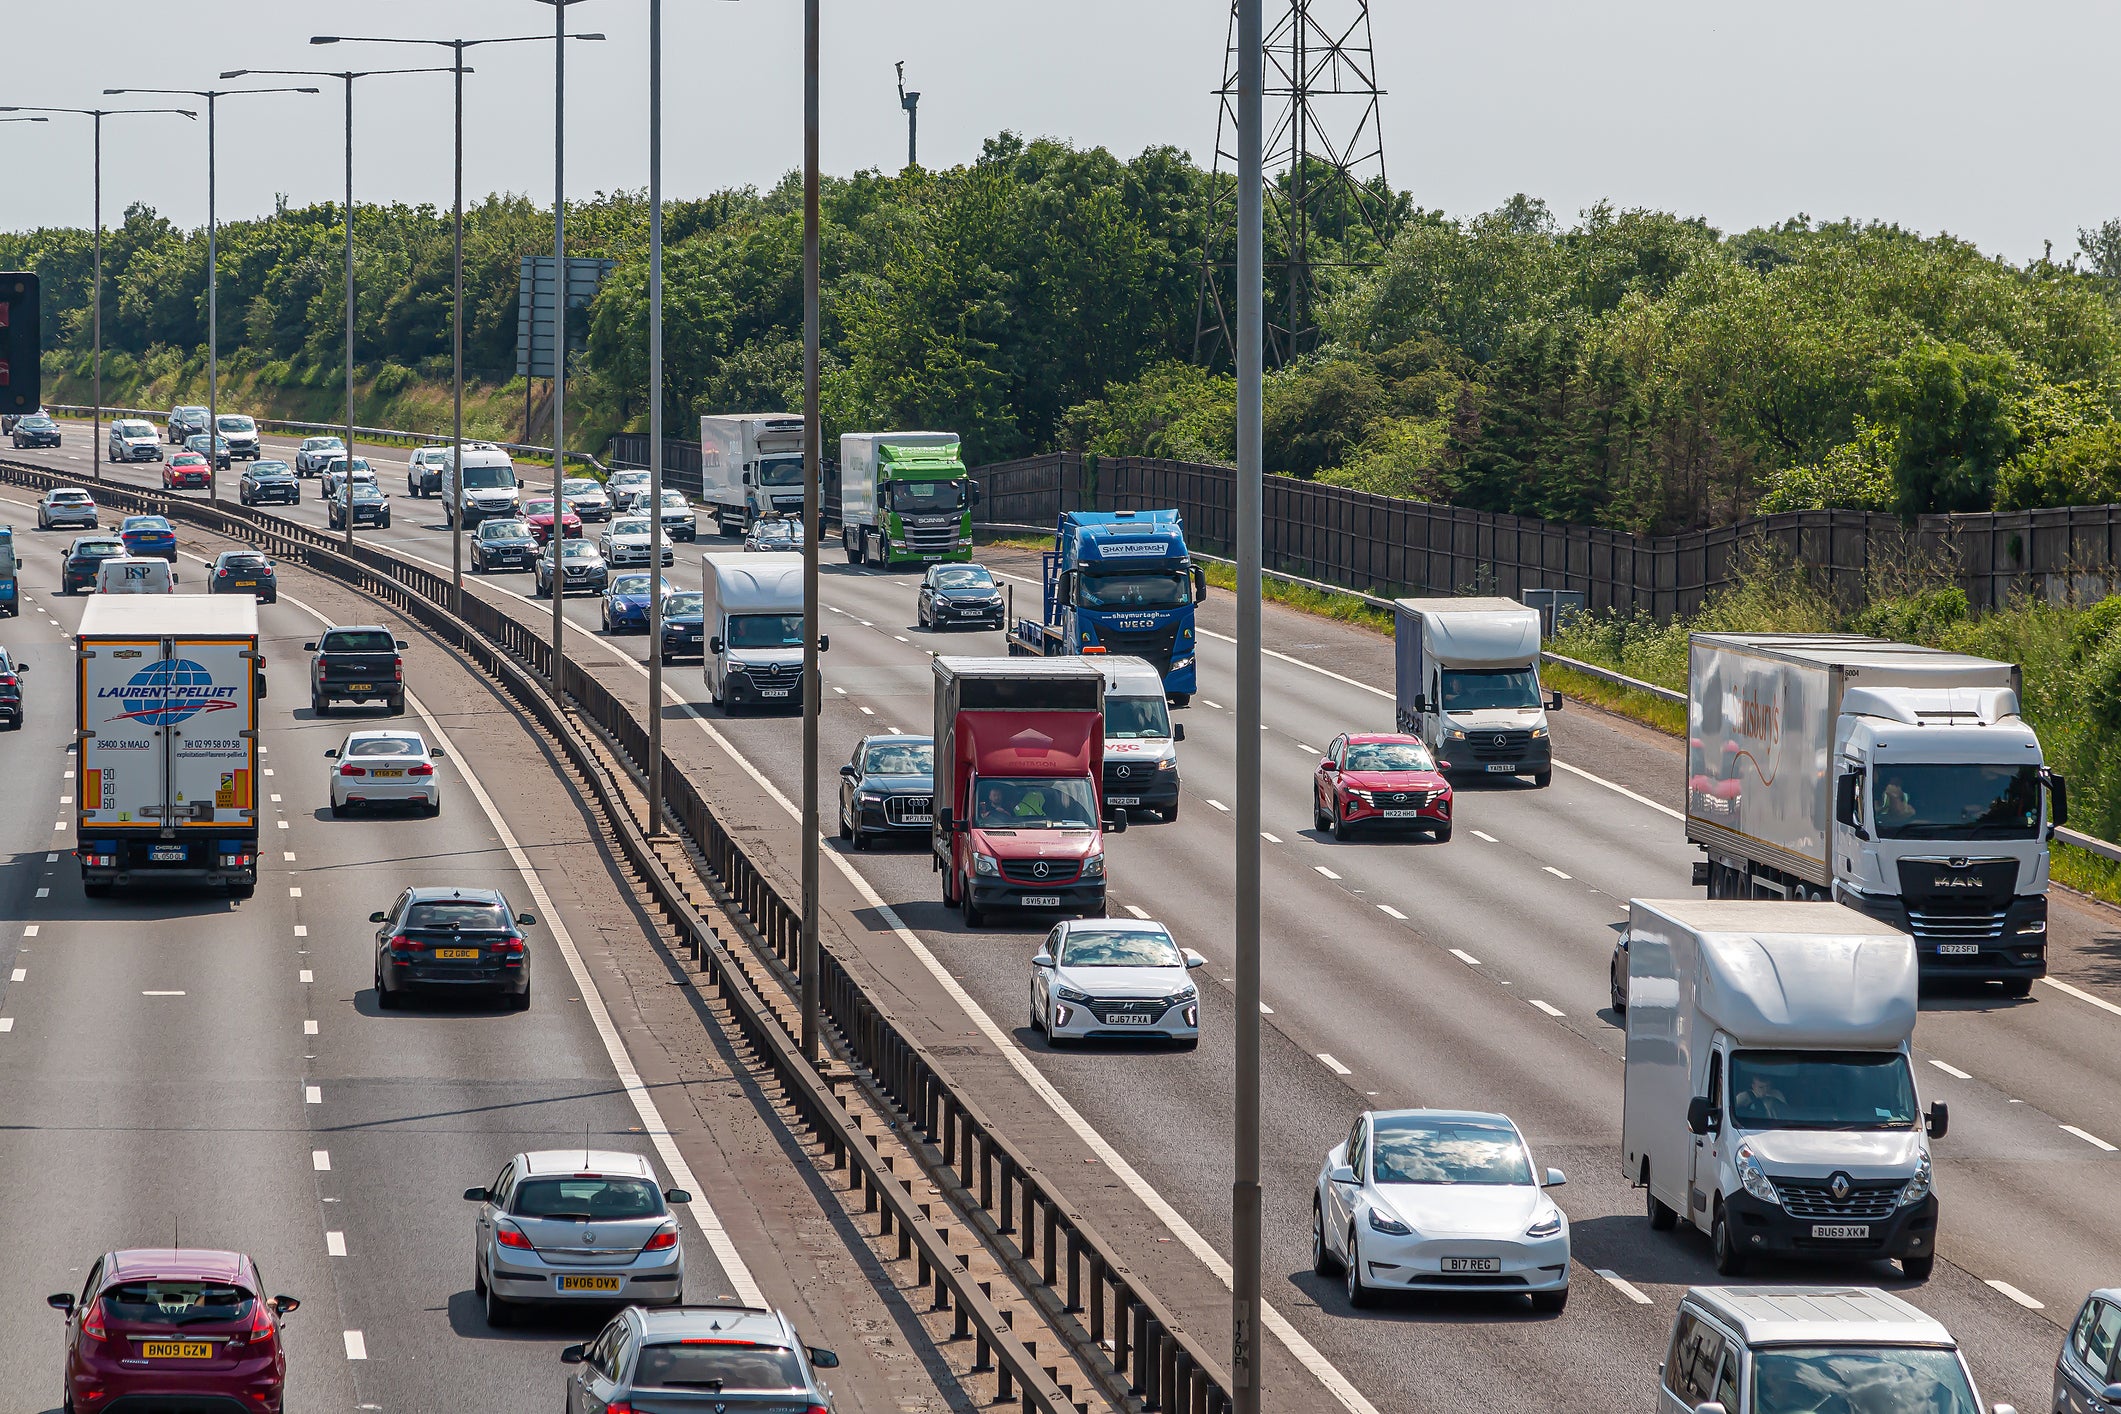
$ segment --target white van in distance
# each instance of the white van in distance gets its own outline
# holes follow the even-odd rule
[[[95,592],[101,594],[167,594],[173,592],[177,577],[173,565],[161,558],[117,556],[103,560],[99,565]]]

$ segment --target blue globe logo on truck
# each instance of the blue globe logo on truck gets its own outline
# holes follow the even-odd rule
[[[156,727],[175,726],[202,712],[233,709],[239,706],[234,686],[217,686],[208,668],[187,658],[156,661],[137,672],[123,687],[106,687],[98,694],[130,709],[113,714],[108,720],[132,720]]]

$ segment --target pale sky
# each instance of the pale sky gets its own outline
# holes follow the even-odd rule
[[[1720,0],[1372,0],[1388,176],[1422,204],[1464,216],[1528,191],[1566,218],[1597,199],[1676,210],[1730,231],[1797,213],[1887,219],[1927,232],[1948,230],[2016,260],[2074,249],[2076,229],[2121,213],[2121,111],[2110,100],[2112,56],[2121,52],[2121,6],[2087,0],[1802,0],[1740,5]],[[891,64],[902,57],[921,98],[921,157],[931,167],[969,160],[984,137],[1004,128],[1132,153],[1157,142],[1211,155],[1228,8],[1219,0],[824,0],[822,159],[828,172],[900,165],[906,139]],[[438,62],[444,50],[308,46],[309,34],[334,30],[450,37],[550,31],[550,7],[523,0],[0,0],[13,62],[0,86],[0,103],[94,106],[117,83],[206,87],[232,67],[380,67]],[[739,183],[769,184],[801,160],[801,5],[795,0],[666,0],[666,191],[684,197]],[[570,9],[574,29],[605,31],[608,42],[569,46],[569,195],[645,183],[646,0],[588,0]],[[297,203],[337,197],[342,185],[342,94],[330,79],[323,94],[223,101],[219,205],[224,217],[262,213],[282,191]],[[515,190],[549,202],[553,178],[550,44],[482,50],[467,86],[467,191]],[[365,80],[356,90],[356,199],[449,200],[449,81],[445,74]],[[106,220],[142,199],[185,225],[204,220],[204,122],[138,117],[105,124]],[[0,125],[0,230],[89,220],[88,122]],[[1353,0],[1311,0],[1322,21]]]

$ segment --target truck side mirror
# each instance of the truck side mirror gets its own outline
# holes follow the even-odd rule
[[[1862,772],[1849,771],[1842,774],[1836,781],[1835,818],[1837,823],[1861,832],[1858,819],[1859,799],[1862,777]]]
[[[2067,792],[2066,778],[2049,771],[2044,773],[2050,792],[2050,827],[2060,827],[2066,825],[2068,817]]]
[[[709,643],[709,652],[714,655],[721,655],[724,650],[724,642],[719,636],[710,638]]]
[[[1427,714],[1430,710],[1428,700],[1424,695],[1416,694],[1412,706],[1412,711],[1417,714]]]
[[[954,833],[956,824],[953,810],[949,807],[944,807],[936,812],[937,825],[945,835]]]
[[[1947,1134],[1949,1126],[1949,1115],[1948,1106],[1939,1100],[1930,1106],[1926,1119],[1926,1129],[1929,1137],[1933,1139],[1941,1139]]]
[[[1562,711],[1563,703],[1562,694],[1557,690],[1549,692],[1545,710],[1552,712]]]
[[[1688,1130],[1697,1136],[1706,1135],[1719,1129],[1719,1117],[1706,1096],[1696,1096],[1690,1102],[1687,1113]]]
[[[1726,1406],[1719,1401],[1705,1401],[1694,1406],[1693,1414],[1728,1414]]]
[[[1119,808],[1103,821],[1103,832],[1113,834],[1124,833],[1128,827],[1128,818],[1125,808]]]
[[[829,635],[821,634],[818,640],[818,650],[821,654],[825,652],[829,651]]]
[[[975,506],[982,504],[984,499],[984,490],[982,485],[975,481],[970,485],[970,502]]]
[[[1207,584],[1204,568],[1197,565],[1192,567],[1193,594],[1195,604],[1204,603],[1207,596]]]
[[[1182,743],[1186,740],[1185,733],[1185,728],[1183,724],[1173,724],[1173,738],[1174,743]]]
[[[741,473],[741,484],[747,487],[753,485],[753,479],[752,474],[748,471]]]

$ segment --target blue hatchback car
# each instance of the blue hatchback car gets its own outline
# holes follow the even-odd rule
[[[178,558],[173,527],[165,517],[158,515],[137,515],[124,518],[119,529],[119,535],[129,556],[163,558],[174,564]]]
[[[668,577],[652,576],[646,573],[624,573],[613,576],[602,598],[601,614],[603,631],[607,634],[622,632],[646,632],[648,627],[649,596],[653,582],[660,581],[661,593],[666,597],[674,591]]]

